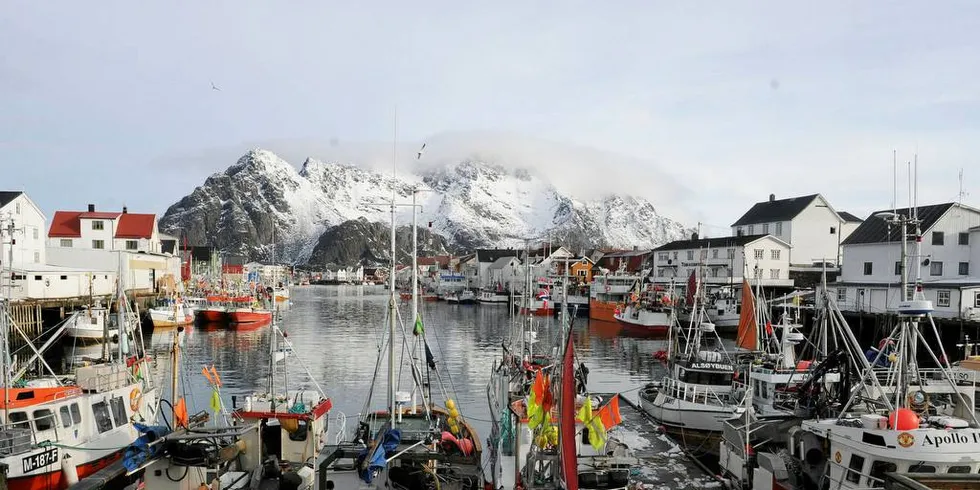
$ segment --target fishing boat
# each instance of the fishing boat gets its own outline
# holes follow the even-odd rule
[[[152,423],[156,418],[157,391],[153,383],[138,324],[125,314],[128,303],[120,285],[117,296],[118,322],[123,328],[117,350],[111,351],[104,331],[102,356],[66,375],[57,375],[45,361],[43,355],[51,343],[36,349],[29,338],[22,339],[34,353],[26,362],[12,363],[9,336],[0,334],[2,345],[3,387],[0,391],[0,403],[6,423],[3,428],[0,462],[5,469],[5,488],[16,490],[62,488],[77,482],[119,459],[124,448],[139,437],[137,423]],[[8,312],[8,300],[0,297],[0,332],[19,332]],[[42,375],[32,378],[25,377],[29,366],[42,365]],[[61,329],[68,329],[68,324],[62,324]],[[55,331],[53,338],[61,334]]]
[[[639,294],[632,293],[628,302],[622,308],[618,308],[614,313],[615,320],[627,327],[644,330],[654,333],[666,334],[668,330],[675,322],[675,317],[671,299],[666,293],[653,289],[643,291]]]
[[[180,299],[172,298],[168,298],[155,307],[147,309],[154,327],[173,327],[187,325],[193,323],[195,317],[188,310]]]
[[[704,308],[698,301],[703,298],[703,284],[688,289],[696,314],[687,326],[668,329],[667,373],[661,381],[648,384],[639,393],[641,408],[665,427],[666,431],[683,444],[694,454],[717,454],[725,421],[734,418],[741,410],[737,392],[735,359],[724,348],[714,329],[700,327],[708,321]],[[709,341],[714,345],[714,350],[708,347]]]
[[[209,295],[207,298],[207,305],[203,306],[198,309],[196,318],[203,323],[218,324],[226,324],[229,320],[227,303],[232,299],[224,295]]]
[[[446,302],[452,304],[474,304],[477,302],[475,294],[470,290],[464,290],[454,293],[448,293],[445,297]]]
[[[894,310],[896,322],[877,350],[864,351],[836,306],[836,296],[823,289],[821,301],[830,312],[831,323],[846,353],[845,364],[860,372],[854,387],[843,391],[834,401],[807,393],[819,408],[814,417],[803,421],[798,428],[787,431],[780,440],[754,438],[758,422],[748,417],[727,428],[721,448],[720,464],[723,474],[733,486],[763,490],[775,488],[802,489],[828,484],[834,489],[853,490],[884,486],[884,479],[887,473],[980,473],[980,460],[976,456],[980,443],[980,426],[974,410],[974,385],[955,379],[932,315],[933,305],[923,295],[917,266],[914,287],[906,267],[900,267],[901,299]],[[921,264],[922,258],[919,248],[921,234],[916,210],[910,206],[907,210],[889,212],[885,217],[901,244],[901,264]],[[908,243],[915,239],[916,251],[909,261]],[[920,366],[924,359],[935,367]]]
[[[498,285],[496,288],[481,288],[477,297],[477,301],[482,305],[506,305],[510,303],[510,297],[507,291]]]
[[[617,321],[615,317],[617,310],[621,311],[630,295],[636,288],[641,278],[637,275],[626,273],[623,269],[614,273],[594,276],[590,289],[589,306],[589,319],[613,322]]]
[[[109,310],[101,306],[89,306],[73,313],[68,319],[65,328],[65,335],[73,338],[82,343],[96,343],[101,342],[107,337],[110,339],[116,338],[119,331],[109,317]]]
[[[229,323],[233,325],[250,324],[266,324],[272,322],[272,311],[253,307],[240,307],[229,310],[227,313],[229,319]]]

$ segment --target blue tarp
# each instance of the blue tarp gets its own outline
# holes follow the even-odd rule
[[[156,425],[152,426],[134,422],[134,426],[142,435],[126,449],[123,458],[123,464],[127,471],[134,471],[151,458],[161,453],[165,447],[162,443],[151,447],[151,443],[167,435],[171,431],[165,426]]]
[[[386,464],[386,455],[394,453],[401,440],[400,429],[391,429],[385,431],[380,443],[376,445],[370,457],[370,461],[366,469],[363,464],[358,465],[363,468],[360,472],[360,478],[367,483],[371,483],[375,475],[385,468]],[[360,464],[367,456],[370,448],[365,448],[359,455],[357,460]]]

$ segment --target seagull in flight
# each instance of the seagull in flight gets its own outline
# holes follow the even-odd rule
[[[212,80],[211,84],[211,88],[216,91],[220,91],[220,88],[216,87]]]
[[[417,160],[420,159],[425,149],[426,145],[424,142],[422,146],[419,150],[417,154]]]

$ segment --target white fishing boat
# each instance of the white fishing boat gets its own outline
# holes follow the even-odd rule
[[[102,342],[104,338],[114,339],[118,337],[118,329],[110,318],[109,309],[101,306],[85,307],[85,308],[75,312],[68,318],[65,328],[65,335],[72,337],[83,343],[93,343]]]
[[[50,343],[38,349],[26,338],[22,340],[32,346],[33,355],[23,363],[13,364],[10,355],[10,342],[6,335],[2,335],[3,386],[0,390],[0,405],[5,423],[0,431],[0,463],[6,468],[5,487],[12,489],[65,488],[122,457],[124,449],[139,437],[137,423],[155,423],[157,407],[157,391],[152,382],[151,365],[146,355],[137,322],[125,322],[126,300],[121,291],[118,300],[120,323],[126,327],[115,352],[104,348],[98,358],[66,375],[57,375],[44,360],[43,355]],[[7,299],[0,299],[0,332],[18,332],[7,311]],[[34,378],[25,377],[28,366],[41,364],[44,374]],[[60,328],[69,329],[67,322]]]
[[[183,302],[179,300],[170,300],[168,305],[165,303],[153,308],[149,308],[148,312],[154,327],[158,328],[163,327],[172,327],[188,325],[194,323],[194,315],[188,310]]]
[[[479,294],[477,297],[477,301],[482,305],[507,305],[510,301],[510,297],[507,291],[499,288],[491,289],[484,288],[479,290]]]

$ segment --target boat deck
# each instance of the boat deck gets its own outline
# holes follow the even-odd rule
[[[721,482],[701,464],[687,454],[665,434],[661,433],[658,424],[641,410],[635,401],[620,394],[620,411],[623,423],[609,431],[610,436],[614,436],[632,449],[634,455],[644,463],[638,474],[634,476],[647,488],[695,489],[710,488],[721,488]],[[599,394],[604,400],[609,398],[615,394]]]

